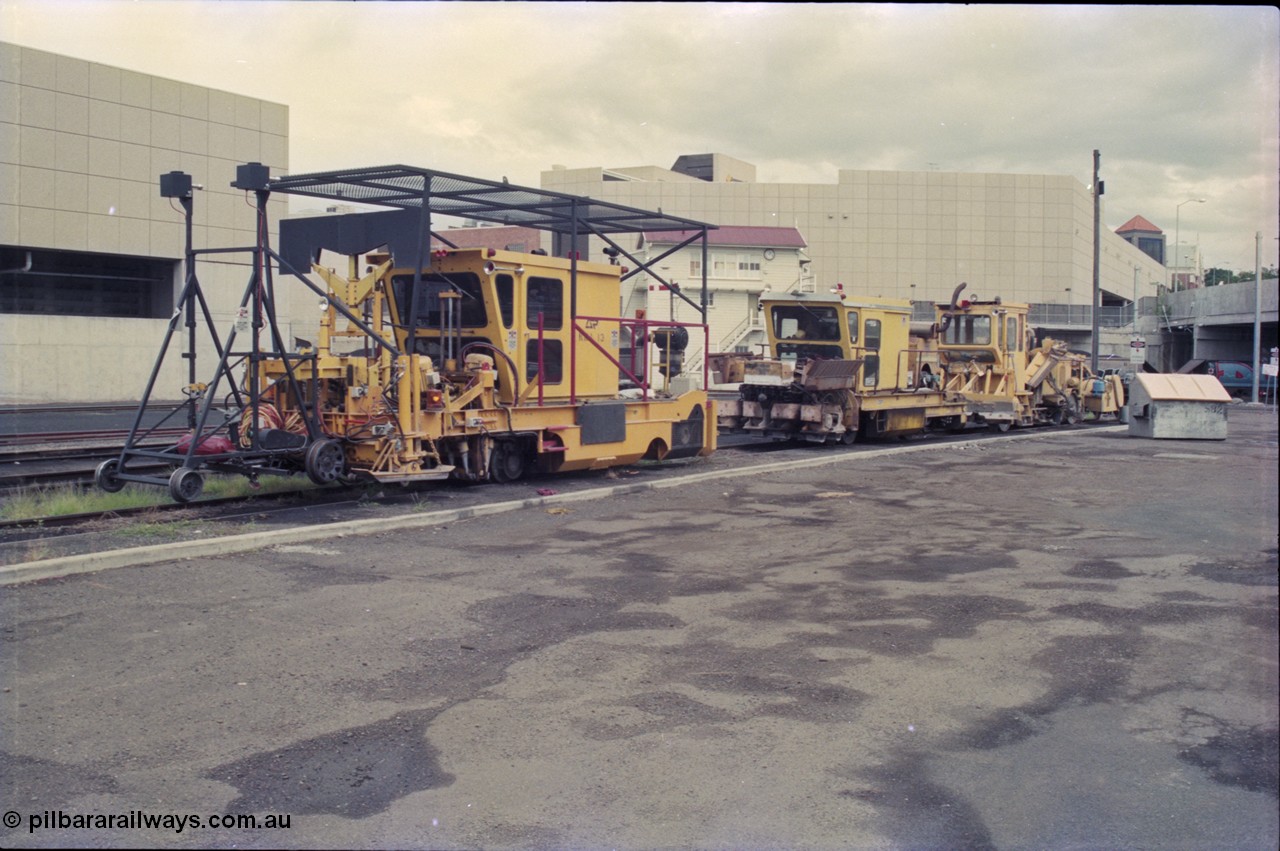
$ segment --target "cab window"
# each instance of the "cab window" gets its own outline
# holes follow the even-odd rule
[[[413,274],[396,275],[392,279],[392,295],[396,304],[401,323],[407,326],[412,324],[422,328],[440,328],[443,324],[441,293],[456,292],[461,296],[456,301],[457,308],[460,312],[459,327],[481,328],[487,325],[487,317],[482,286],[478,276],[472,273],[437,274],[431,273],[422,276],[413,305],[409,306],[413,285]]]
[[[544,384],[553,384],[562,382],[562,344],[560,340],[545,339],[540,342],[545,363],[539,363],[539,339],[530,339],[526,346],[526,380],[535,381],[540,371],[543,373],[541,379]]]
[[[539,314],[542,314],[542,327],[547,330],[555,330],[563,327],[563,283],[559,279],[539,277],[530,277],[527,283],[526,323],[528,328],[535,329],[539,326]]]
[[[865,347],[874,350],[879,350],[881,343],[881,321],[874,319],[867,319],[864,328],[865,343]]]
[[[881,343],[881,320],[869,319],[864,324],[864,342],[866,350],[863,368],[863,382],[865,386],[872,387],[878,385],[878,374],[880,362],[880,357],[878,353]]]
[[[953,345],[991,345],[991,316],[955,315],[944,336],[944,342]]]
[[[859,339],[859,315],[857,311],[849,311],[847,315],[847,325],[849,336],[849,341],[851,346],[856,346]]]
[[[780,341],[777,346],[779,360],[788,361],[798,361],[804,359],[840,359],[844,357],[840,345],[803,342],[790,342]]]
[[[495,290],[503,327],[511,328],[514,321],[514,282],[512,276],[508,274],[498,274],[495,279]]]
[[[796,305],[777,305],[771,311],[775,340],[816,340],[838,342],[840,338],[840,324],[835,307]]]

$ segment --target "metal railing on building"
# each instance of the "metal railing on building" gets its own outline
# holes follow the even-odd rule
[[[1092,328],[1092,307],[1086,305],[1068,305],[1040,303],[1030,305],[1027,322],[1033,326]],[[1099,308],[1099,327],[1114,328],[1131,326],[1134,320],[1132,303],[1120,306],[1106,306]],[[933,302],[919,301],[913,304],[913,321],[933,321],[935,316]]]
[[[1067,327],[1075,327],[1092,328],[1094,307],[1084,305],[1031,304],[1028,316],[1028,323],[1034,326]],[[1127,304],[1120,306],[1105,306],[1098,308],[1098,323],[1100,327],[1113,328],[1131,326],[1134,321],[1133,305]]]

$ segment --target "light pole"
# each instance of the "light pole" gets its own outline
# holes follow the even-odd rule
[[[1175,214],[1175,237],[1174,256],[1175,264],[1180,264],[1180,208],[1187,203],[1195,202],[1198,203],[1203,203],[1207,200],[1203,198],[1192,198],[1184,201],[1176,205]],[[1173,290],[1177,291],[1179,288],[1176,286],[1177,282],[1175,278]],[[1178,266],[1174,266],[1175,272],[1172,274],[1177,275],[1177,270]]]
[[[1093,221],[1092,282],[1090,305],[1091,337],[1091,369],[1096,374],[1099,368],[1101,287],[1100,282],[1100,200],[1104,190],[1104,184],[1099,177],[1100,151],[1095,149],[1093,153]]]
[[[1138,332],[1137,319],[1137,312],[1139,281],[1140,270],[1138,265],[1134,264],[1133,299],[1131,303],[1131,319],[1133,326],[1134,339],[1136,340]]]

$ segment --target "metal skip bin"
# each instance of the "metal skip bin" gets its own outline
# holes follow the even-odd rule
[[[1150,438],[1224,440],[1227,436],[1228,409],[1232,399],[1216,377],[1207,375],[1177,374],[1142,374],[1135,375],[1130,391],[1129,408],[1130,412],[1129,435]]]

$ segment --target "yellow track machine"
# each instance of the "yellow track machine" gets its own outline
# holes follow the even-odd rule
[[[1028,304],[1005,304],[998,298],[991,301],[960,300],[963,283],[956,290],[949,306],[938,305],[937,348],[942,370],[942,387],[949,399],[964,400],[966,417],[1004,431],[1014,426],[1073,423],[1106,415],[1118,416],[1124,401],[1124,388],[1119,376],[1097,377],[1090,368],[1087,356],[1069,351],[1065,343],[1047,338],[1037,344],[1027,322]]]
[[[911,322],[912,308],[910,301],[866,296],[848,296],[841,290],[834,296],[789,296],[761,299],[771,358],[746,360],[738,399],[718,403],[719,428],[725,433],[748,433],[776,439],[852,443],[860,433],[870,437],[911,433],[942,424],[955,428],[964,423],[964,400],[946,398],[939,383],[941,365],[935,349],[925,343],[935,326]]]
[[[1084,358],[1052,339],[1035,346],[1027,326],[1028,304],[960,300],[961,284],[949,304],[935,306],[935,322],[912,322],[913,304],[906,300],[849,296],[838,286],[835,296],[787,296],[762,300],[771,358],[743,360],[739,399],[718,403],[718,426],[723,433],[752,433],[776,439],[852,443],[860,433],[868,437],[909,434],[929,429],[959,430],[969,424],[987,424],[994,428],[1079,421],[1087,416],[1117,414],[1123,404],[1123,386],[1117,377],[1095,378]]]
[[[123,453],[99,466],[97,482],[108,491],[130,482],[167,484],[175,501],[191,501],[201,492],[204,472],[305,474],[318,484],[355,479],[402,483],[446,479],[507,482],[531,470],[562,472],[709,454],[716,446],[715,414],[704,389],[680,390],[673,381],[690,332],[706,334],[706,326],[613,317],[625,277],[649,269],[613,237],[647,229],[682,230],[703,241],[710,225],[602,202],[403,166],[271,178],[265,166],[240,165],[234,185],[258,196],[259,240],[251,249],[253,270],[234,327],[219,337],[193,268],[197,252],[188,241],[187,280]],[[183,312],[188,320],[189,397],[162,421],[184,413],[192,433],[176,445],[155,449],[140,425]],[[550,230],[554,253],[456,247],[430,226],[432,212]],[[279,252],[267,242],[266,202],[273,191],[393,207],[388,211],[281,220]],[[285,341],[276,312],[276,267],[320,297],[320,319],[312,339]],[[197,327],[202,316],[219,363],[204,381],[195,370]],[[161,194],[184,203],[190,236],[191,178],[176,171],[161,178]],[[611,245],[607,264],[580,259],[591,235]],[[325,252],[347,258],[343,271],[319,263]],[[170,465],[172,473],[156,476],[156,463]],[[622,254],[635,263],[634,271],[615,260]],[[647,368],[656,354],[661,368]]]

